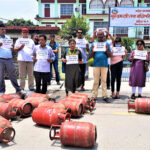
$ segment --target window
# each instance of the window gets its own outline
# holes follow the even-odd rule
[[[103,8],[103,4],[101,0],[91,0],[90,5],[90,9],[96,9]]]
[[[82,14],[86,14],[86,4],[82,4]]]
[[[94,22],[94,31],[98,28],[108,28],[108,22]]]
[[[113,30],[114,35],[119,34],[128,34],[128,27],[114,27]]]
[[[50,17],[50,4],[45,4],[44,13],[45,17]]]
[[[150,28],[148,27],[144,27],[144,35],[149,36],[149,32]]]
[[[122,0],[120,6],[134,6],[133,1],[131,0]]]
[[[69,16],[67,15],[71,16],[73,12],[73,4],[61,4],[61,15],[64,15]]]
[[[148,2],[147,7],[150,7],[150,3],[149,4]]]

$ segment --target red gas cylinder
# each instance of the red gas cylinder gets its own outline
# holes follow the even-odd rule
[[[53,124],[57,125],[62,123],[63,122],[67,119],[70,119],[71,115],[64,110],[52,109],[51,109],[47,107],[39,107],[35,109],[32,114],[32,118],[34,122],[40,125],[51,126]]]
[[[135,101],[129,100],[128,103],[128,111],[134,110],[136,113],[148,113],[149,115],[150,111],[150,98],[136,98],[136,100]]]
[[[38,107],[48,107],[52,109],[54,109],[65,110],[65,106],[63,104],[59,103],[55,103],[51,101],[45,101],[41,103],[40,103]]]
[[[3,142],[7,143],[13,140],[15,136],[15,131],[12,126],[10,122],[1,116],[0,117],[0,142]]]
[[[15,98],[20,99],[21,99],[21,95],[14,93],[10,94],[4,94],[0,96],[0,97],[3,101],[8,102]]]
[[[76,122],[68,121],[70,122],[65,121],[67,122],[62,123],[62,125],[52,125],[50,131],[50,139],[52,140],[56,139],[57,140],[61,140],[61,143],[66,146],[70,146],[83,147],[87,148],[92,147],[95,145],[97,137],[97,133],[96,126],[91,123],[85,122]],[[59,130],[61,131],[58,131]]]
[[[17,116],[17,109],[13,109],[9,103],[1,102],[0,103],[0,115],[7,119],[9,119],[13,118]]]
[[[12,99],[9,103],[12,108],[18,108],[18,111],[20,111],[19,114],[20,112],[20,116],[30,116],[32,112],[32,108],[33,110],[32,104],[25,101],[21,99]]]
[[[85,102],[86,100],[86,109],[87,109],[91,111],[93,111],[96,104],[96,100],[92,98],[88,98],[88,95],[86,94],[78,93],[74,93],[68,96],[71,97],[75,97],[79,98],[80,97],[84,99]]]
[[[29,97],[24,100],[26,103],[31,103],[33,107],[34,108],[38,107],[39,104],[45,101],[49,101],[48,100],[47,98],[39,97]]]
[[[35,93],[30,94],[28,97],[38,97],[45,98],[49,99],[51,97],[47,94]]]
[[[80,101],[76,101],[72,99],[69,99],[69,101],[66,97],[66,99],[61,100],[58,102],[64,105],[66,109],[71,109],[71,116],[78,117],[82,115],[83,113],[83,105]]]

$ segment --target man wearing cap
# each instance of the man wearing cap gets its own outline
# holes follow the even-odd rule
[[[76,46],[81,52],[83,60],[83,64],[80,64],[81,74],[81,91],[82,91],[86,90],[84,89],[85,79],[86,66],[87,62],[87,57],[86,50],[89,51],[89,46],[88,42],[83,36],[83,31],[82,29],[78,29],[76,34],[77,36],[75,40],[76,40]]]
[[[21,89],[18,84],[17,79],[16,73],[15,72],[15,68],[12,61],[12,51],[11,51],[13,42],[9,37],[5,35],[6,31],[5,32],[5,27],[2,23],[0,26],[0,95],[5,93],[6,88],[5,90],[4,74],[5,70],[7,71],[9,78],[10,79],[13,86],[16,90],[17,93],[21,93]]]
[[[55,55],[55,60],[51,63],[50,64],[50,75],[48,81],[48,85],[52,84],[51,83],[52,73],[52,64],[53,66],[55,71],[56,77],[57,86],[58,85],[60,85],[60,79],[58,67],[58,58],[59,44],[55,42],[55,36],[56,35],[52,34],[50,36],[50,42],[46,44],[52,48],[53,52]]]
[[[96,99],[98,95],[99,79],[100,75],[101,76],[102,88],[102,94],[103,100],[107,102],[108,103],[112,102],[108,99],[107,93],[106,82],[108,68],[108,64],[107,57],[110,57],[111,55],[111,51],[109,47],[108,42],[107,44],[104,40],[104,32],[101,30],[97,32],[97,37],[98,41],[96,41],[91,45],[92,47],[92,51],[90,55],[90,56],[94,58],[93,66],[94,80],[93,88],[92,93],[92,97]]]
[[[17,39],[16,43],[15,44],[15,51],[19,52],[18,53],[18,59],[17,57],[19,66],[20,82],[20,86],[23,91],[25,87],[25,80],[27,74],[28,76],[28,86],[29,90],[33,91],[34,90],[34,86],[33,69],[33,62],[32,58],[33,52],[35,45],[33,41],[33,40],[28,38],[29,32],[30,31],[26,28],[22,28],[22,34],[21,32],[22,37]]]

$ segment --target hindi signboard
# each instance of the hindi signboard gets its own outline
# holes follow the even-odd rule
[[[78,64],[79,63],[78,60],[78,55],[68,55],[67,57],[66,55],[66,60],[67,60],[66,64]]]
[[[94,43],[94,52],[99,52],[97,51],[105,52],[106,50],[106,43],[104,42],[96,42],[98,43]]]
[[[142,26],[146,27],[150,26],[150,7],[111,7],[110,10],[110,26],[113,27],[138,27]]]
[[[113,56],[121,55],[125,55],[125,47],[113,47]]]

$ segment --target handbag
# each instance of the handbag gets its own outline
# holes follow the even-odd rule
[[[149,66],[148,68],[149,64],[149,63],[145,61],[144,64],[144,68],[145,72],[148,72],[149,70]]]

